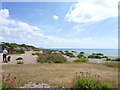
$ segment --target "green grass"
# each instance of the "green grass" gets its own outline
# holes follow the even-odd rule
[[[39,55],[41,53],[32,53],[32,55]]]
[[[75,62],[88,62],[88,58],[80,58],[75,60],[73,61]]]

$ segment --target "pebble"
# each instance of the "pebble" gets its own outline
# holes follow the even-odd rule
[[[28,82],[30,83],[23,85],[25,86],[19,87],[17,88],[57,88],[57,86],[50,86],[46,84],[42,83],[43,84],[37,84],[32,82]]]

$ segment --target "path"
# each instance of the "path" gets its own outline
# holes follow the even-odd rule
[[[36,61],[37,57],[36,55],[32,55],[33,51],[32,51],[27,52],[26,50],[25,54],[21,54],[9,55],[7,56],[11,56],[11,61],[7,63],[2,63],[2,56],[0,56],[0,63],[5,64],[17,64],[17,60],[15,60],[19,57],[22,57],[24,62],[24,64],[33,64],[37,63],[37,59]]]

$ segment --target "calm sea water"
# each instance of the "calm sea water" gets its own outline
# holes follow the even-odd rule
[[[90,54],[95,53],[102,53],[107,56],[118,56],[118,49],[59,49],[53,48],[53,50],[59,50],[66,51],[66,50],[70,51],[83,52]]]

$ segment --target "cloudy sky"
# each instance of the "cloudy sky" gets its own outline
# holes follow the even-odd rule
[[[85,0],[81,0],[77,2],[3,2],[2,4],[2,8],[0,8],[0,33],[2,33],[0,37],[1,41],[6,42],[13,42],[21,44],[23,43],[38,46],[36,47],[53,48],[113,48],[111,49],[119,47],[118,46],[118,0],[106,0],[97,2],[94,0],[89,1]]]

